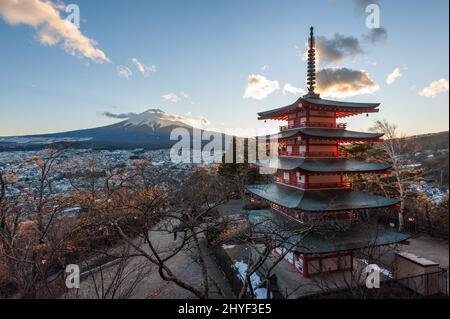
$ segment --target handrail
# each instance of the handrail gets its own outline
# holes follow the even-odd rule
[[[287,151],[279,151],[279,155],[282,156],[288,156],[309,157],[325,157],[330,158],[328,157],[335,158],[347,158],[349,153],[345,152],[301,152],[297,150],[294,150],[289,152]]]
[[[309,128],[307,127],[314,128],[331,128],[342,129],[346,129],[347,125],[347,123],[336,123],[316,122],[304,122],[302,123],[296,123],[288,125],[282,126],[280,126],[280,131],[285,131],[290,129],[299,128]]]
[[[353,186],[352,182],[348,181],[339,182],[323,183],[311,183],[307,184],[303,183],[298,183],[297,181],[287,180],[281,177],[275,177],[275,181],[281,184],[297,187],[303,189],[333,189],[352,188]]]

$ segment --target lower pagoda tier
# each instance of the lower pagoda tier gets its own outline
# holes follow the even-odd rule
[[[390,207],[399,204],[399,200],[369,194],[348,189],[324,190],[305,191],[300,189],[282,185],[277,183],[272,184],[256,185],[247,186],[246,189],[252,194],[260,199],[267,201],[273,204],[281,206],[280,208],[284,208],[306,212],[327,212],[342,211]]]
[[[363,162],[354,159],[340,158],[329,158],[317,159],[307,158],[285,157],[281,157],[279,158],[275,158],[271,160],[257,161],[255,165],[263,167],[273,168],[279,170],[293,170],[297,169],[301,171],[312,173],[334,174],[341,173],[345,174],[348,173],[364,173],[381,172],[389,170],[392,166],[390,164],[374,163]]]
[[[279,240],[273,253],[283,256],[292,266],[296,270],[306,277],[326,273],[341,271],[352,270],[355,256],[355,252],[363,253],[365,249],[371,249],[396,244],[406,243],[410,236],[405,234],[390,231],[378,226],[371,225],[361,222],[356,222],[349,228],[345,231],[331,232],[320,232],[313,229],[305,232],[305,226],[270,210],[261,210],[257,211],[252,211],[247,214],[247,218],[249,222],[264,231],[275,234],[274,240]]]

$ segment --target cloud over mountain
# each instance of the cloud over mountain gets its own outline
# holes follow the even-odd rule
[[[151,127],[159,126],[163,127],[168,126],[184,126],[186,125],[196,127],[209,126],[211,123],[209,119],[204,116],[198,116],[197,118],[193,118],[191,115],[185,116],[174,114],[167,113],[159,109],[148,109],[147,111],[140,113],[128,112],[130,113],[121,113],[101,112],[102,115],[110,118],[127,120],[122,124],[125,126],[141,126],[145,125]]]

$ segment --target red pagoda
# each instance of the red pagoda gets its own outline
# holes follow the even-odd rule
[[[287,125],[280,127],[280,131],[276,136],[280,146],[278,158],[270,161],[257,161],[256,165],[263,167],[271,167],[277,170],[273,184],[247,186],[247,191],[254,200],[264,201],[270,204],[272,210],[268,211],[271,219],[286,218],[300,225],[311,226],[312,233],[303,239],[298,247],[289,247],[282,243],[276,252],[282,253],[285,248],[293,252],[286,255],[287,260],[305,277],[317,274],[348,270],[353,268],[354,251],[374,246],[379,247],[406,241],[409,236],[365,225],[358,221],[360,212],[369,212],[375,209],[393,207],[399,204],[398,200],[369,194],[352,190],[352,184],[345,177],[354,174],[384,174],[392,167],[388,164],[370,163],[348,158],[346,152],[342,150],[341,145],[362,142],[380,142],[383,134],[349,131],[341,119],[351,116],[378,112],[379,103],[354,103],[322,99],[315,91],[316,80],[315,57],[315,40],[312,26],[309,41],[307,81],[308,93],[290,105],[259,113],[259,120],[272,120],[287,121]]]

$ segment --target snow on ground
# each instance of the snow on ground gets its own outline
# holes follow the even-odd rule
[[[237,246],[235,245],[230,245],[224,244],[223,243],[222,248],[226,250],[235,248]]]
[[[267,293],[267,289],[265,288],[255,288],[260,286],[263,282],[259,275],[257,273],[253,273],[250,278],[251,284],[254,289],[254,294],[255,292],[256,299],[266,299]],[[236,261],[232,268],[234,268],[239,271],[240,276],[240,278],[243,282],[245,279],[247,274],[248,266],[245,262],[241,261]]]
[[[419,194],[419,193],[423,193],[437,205],[439,205],[449,194],[448,195],[448,190],[444,191],[427,183],[423,181],[416,183],[410,183],[409,187],[412,191]]]

